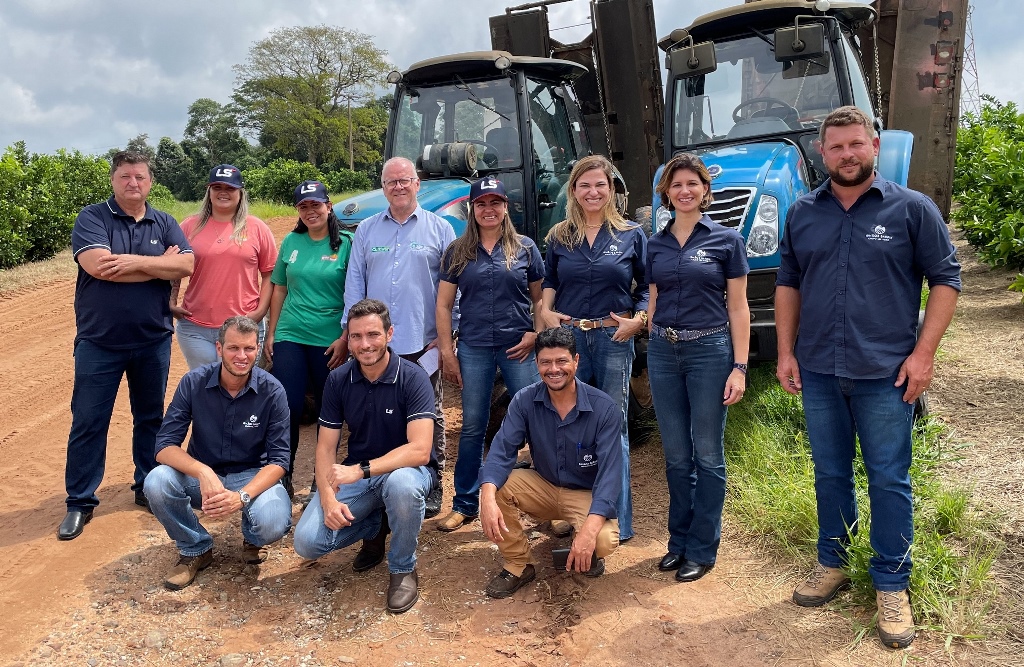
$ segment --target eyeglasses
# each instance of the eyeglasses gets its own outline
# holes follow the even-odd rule
[[[404,188],[409,187],[413,182],[417,180],[416,178],[407,178],[401,178],[382,181],[382,184],[385,188],[390,189],[400,186]]]

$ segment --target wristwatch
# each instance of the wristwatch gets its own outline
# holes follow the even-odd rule
[[[241,501],[244,507],[248,507],[252,500],[251,496],[244,490],[239,490],[238,493]]]
[[[733,365],[733,369],[740,370],[745,376],[748,372],[748,364],[735,362]]]
[[[363,473],[363,479],[370,479],[371,477],[370,464],[368,460],[364,460],[359,463],[359,465]]]

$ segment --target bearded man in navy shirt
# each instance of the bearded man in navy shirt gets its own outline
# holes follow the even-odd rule
[[[799,199],[789,212],[781,247],[782,262],[777,281],[778,378],[788,392],[802,395],[813,462],[819,526],[818,561],[808,578],[794,590],[793,599],[799,606],[822,606],[851,583],[844,571],[849,537],[858,527],[853,467],[857,436],[867,476],[871,508],[870,543],[875,553],[868,568],[876,590],[879,638],[887,647],[904,648],[913,641],[915,632],[908,594],[913,526],[910,474],[914,402],[930,386],[936,349],[952,318],[961,286],[959,265],[945,224],[936,206],[926,196],[898,185],[873,172],[880,144],[871,119],[856,107],[843,107],[828,114],[820,129],[821,151],[830,177],[821,187]],[[924,277],[930,288],[924,319],[918,336],[918,316]]]

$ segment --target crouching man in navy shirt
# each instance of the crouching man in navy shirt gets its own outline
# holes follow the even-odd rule
[[[284,389],[272,375],[254,366],[257,357],[259,324],[244,316],[234,316],[221,325],[216,348],[222,362],[201,366],[184,375],[168,408],[156,441],[156,459],[160,464],[145,479],[145,491],[153,513],[176,544],[181,557],[163,583],[168,589],[178,590],[192,583],[198,572],[212,564],[214,539],[198,520],[192,508],[202,509],[206,518],[221,519],[241,513],[244,562],[257,565],[267,558],[266,546],[284,537],[291,525],[291,501],[279,481],[288,470],[290,456],[288,407]],[[191,423],[193,433],[186,452],[181,446]]]
[[[418,599],[418,578],[416,568],[416,547],[424,516],[426,496],[437,482],[437,463],[432,452],[435,400],[430,378],[422,367],[395,354],[388,345],[395,334],[387,307],[381,300],[364,299],[350,307],[347,323],[349,351],[355,357],[330,373],[324,389],[316,455],[315,476],[318,489],[296,527],[293,547],[303,558],[314,559],[364,539],[363,544],[352,565],[356,573],[373,568],[383,560],[386,536],[393,531],[388,560],[390,579],[386,606],[391,613],[402,613],[412,608]],[[336,462],[343,423],[349,428],[348,451],[342,465]]]
[[[481,521],[485,535],[497,545],[505,561],[503,570],[487,585],[487,595],[503,599],[534,579],[535,571],[519,515],[522,511],[539,520],[566,519],[576,529],[566,568],[595,578],[605,572],[604,558],[615,550],[620,540],[615,508],[622,486],[621,409],[607,394],[575,379],[579,357],[572,331],[558,327],[540,332],[535,341],[536,359],[542,381],[522,389],[514,397],[500,429],[494,439],[481,473]],[[514,469],[519,443],[528,441],[535,469]]]

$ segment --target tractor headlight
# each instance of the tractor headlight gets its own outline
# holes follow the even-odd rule
[[[779,245],[779,227],[778,220],[779,216],[778,201],[773,195],[761,195],[756,213],[747,238],[746,248],[748,257],[760,257],[772,255],[777,252]]]

